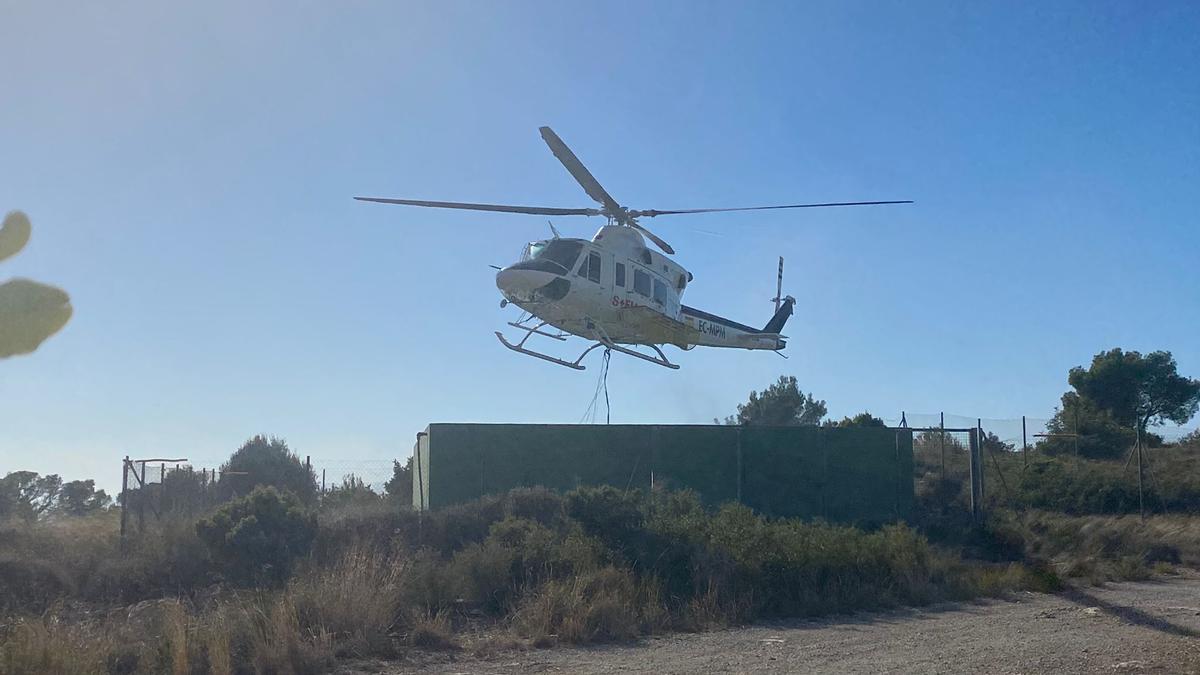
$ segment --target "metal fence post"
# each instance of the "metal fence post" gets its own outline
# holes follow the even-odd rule
[[[977,493],[978,469],[975,459],[978,443],[976,430],[970,430],[968,433],[968,461],[970,496],[970,506],[972,523],[977,522],[979,510],[979,503],[980,499]]]
[[[1142,439],[1141,431],[1139,422],[1136,429],[1136,447],[1138,467],[1138,482],[1139,504],[1140,517],[1144,520],[1146,516],[1144,505],[1143,476],[1143,462]]]
[[[124,547],[125,541],[128,503],[128,479],[129,457],[125,456],[122,465],[121,507],[120,518],[120,539],[122,547]]]
[[[142,460],[140,470],[140,483],[138,503],[138,524],[139,536],[144,530],[144,517],[146,490],[146,462]]]
[[[941,480],[944,482],[946,478],[945,467],[945,437],[944,412],[940,412],[940,450],[941,472]]]
[[[977,440],[976,447],[976,460],[978,464],[978,479],[980,502],[980,510],[983,511],[985,496],[985,475],[983,458],[984,448],[983,450],[984,439],[981,422],[981,418],[977,418],[976,436]]]
[[[1022,445],[1023,469],[1027,467],[1028,462],[1027,459],[1027,453],[1028,447],[1026,429],[1026,419],[1025,415],[1022,415]]]

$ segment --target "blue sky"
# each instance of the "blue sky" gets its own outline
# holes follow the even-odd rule
[[[524,242],[548,234],[542,217],[408,209],[353,202],[353,194],[578,207],[592,204],[542,143],[536,127],[552,125],[617,199],[633,208],[689,208],[836,200],[915,199],[913,206],[663,217],[652,223],[696,277],[686,302],[755,325],[770,317],[776,255],[787,258],[785,290],[799,298],[786,361],[771,353],[672,350],[679,372],[614,357],[608,382],[614,422],[708,422],[782,374],[794,374],[838,416],[866,409],[892,419],[902,410],[1002,418],[1049,415],[1066,385],[1066,371],[1104,348],[1170,349],[1185,374],[1200,375],[1200,233],[1200,7],[1193,3],[780,2],[456,3],[6,3],[0,10],[0,210],[23,208],[35,223],[31,246],[0,268],[0,279],[23,275],[68,289],[77,313],[37,354],[0,361],[0,473],[20,468],[116,482],[119,456],[176,454],[213,467],[254,432],[281,435],[300,453],[331,460],[406,457],[415,433],[431,421],[578,422],[592,399],[599,362],[581,374],[506,352],[491,335],[515,312],[499,308],[490,265],[513,262]],[[591,236],[599,221],[562,218],[555,224],[566,235]]]

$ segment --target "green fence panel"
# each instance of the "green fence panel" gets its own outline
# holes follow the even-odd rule
[[[792,517],[811,518],[824,516],[825,463],[820,444],[819,429],[812,427],[741,427],[742,480],[742,502],[764,515],[775,517]]]
[[[908,492],[912,491],[911,462],[907,464],[908,472],[904,472],[896,430],[887,428],[854,427],[842,429],[821,429],[825,449],[828,473],[827,498],[827,517],[833,521],[869,523],[887,521],[901,517],[902,492],[906,483]],[[907,450],[911,457],[911,443]],[[908,436],[905,431],[898,434]]]
[[[707,505],[714,505],[729,501],[736,501],[738,497],[738,460],[736,448],[738,428],[715,426],[680,426],[652,426],[649,431],[652,448],[651,462],[655,489],[690,489],[696,491]]]

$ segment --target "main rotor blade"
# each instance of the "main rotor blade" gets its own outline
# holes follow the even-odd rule
[[[365,197],[354,197],[355,200],[380,203],[439,208],[514,213],[557,216],[576,215],[594,216],[600,214],[600,210],[589,208],[564,208],[467,203],[432,201]]]
[[[633,221],[630,226],[640,231],[648,238],[667,254],[674,254],[675,252],[673,248],[666,242],[643,226]]]
[[[591,198],[603,205],[609,212],[616,213],[621,210],[619,203],[610,195],[605,190],[577,157],[553,130],[547,126],[539,127],[540,134],[555,156],[571,174]]]
[[[655,210],[629,211],[633,217],[655,217],[661,215],[724,212],[804,208],[827,207],[835,207],[867,205],[906,204],[914,203],[910,200],[902,200],[898,201],[876,201],[829,203],[820,203],[751,207],[725,208],[692,209],[686,210]]]

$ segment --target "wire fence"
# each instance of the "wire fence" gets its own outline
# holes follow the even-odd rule
[[[122,461],[122,484],[117,503],[121,508],[120,532],[123,539],[132,527],[141,533],[149,520],[160,521],[168,516],[177,515],[195,516],[202,513],[231,496],[229,486],[222,490],[220,481],[227,476],[234,480],[242,476],[249,478],[249,472],[194,466],[184,458],[175,457],[147,458],[142,459],[126,457]],[[385,494],[386,484],[394,475],[394,460],[315,460],[306,456],[303,464],[312,477],[318,497],[347,489],[366,489],[380,495]],[[241,482],[252,485],[254,479]]]
[[[321,493],[359,481],[369,489],[382,494],[385,490],[385,484],[392,479],[394,471],[393,460],[325,460],[318,458],[309,458],[308,463],[312,470]]]

